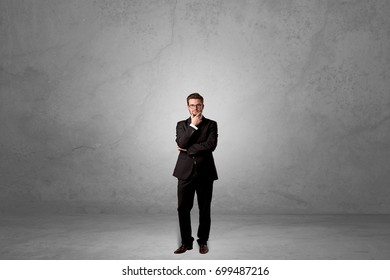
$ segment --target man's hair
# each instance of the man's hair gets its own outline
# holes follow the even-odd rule
[[[187,98],[187,105],[189,105],[189,100],[192,99],[200,99],[203,105],[204,98],[203,100],[203,97],[198,93],[194,93],[190,94]]]

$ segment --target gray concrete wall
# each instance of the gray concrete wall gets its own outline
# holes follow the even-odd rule
[[[171,175],[177,156],[175,137],[176,122],[187,117],[185,97],[192,92],[199,92],[205,96],[205,116],[217,120],[219,125],[219,144],[215,156],[220,178],[215,184],[214,213],[390,213],[390,2],[386,0],[370,1],[172,1],[146,1],[104,0],[86,1],[2,0],[0,4],[0,201],[2,212],[10,209],[31,211],[42,206],[48,211],[105,212],[127,211],[176,212],[176,179]]]

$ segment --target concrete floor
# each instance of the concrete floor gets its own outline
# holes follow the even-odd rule
[[[84,215],[1,215],[0,220],[0,260],[58,259],[89,259],[93,260],[106,259],[122,260],[143,259],[183,260],[190,259],[259,259],[267,260],[316,259],[361,259],[365,260],[376,259],[390,259],[390,215],[273,215],[247,216],[213,215],[212,231],[209,243],[210,251],[208,255],[200,255],[197,248],[182,255],[174,255],[173,252],[178,245],[177,217],[173,215],[150,214],[116,215],[88,214]]]

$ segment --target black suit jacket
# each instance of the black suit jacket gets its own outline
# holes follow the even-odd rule
[[[180,151],[178,157],[176,165],[174,169],[173,176],[184,180],[189,178],[195,167],[199,177],[206,179],[214,180],[218,179],[216,168],[212,152],[214,151],[217,145],[218,131],[217,124],[215,121],[208,119],[203,116],[201,123],[197,126],[198,130],[190,126],[191,122],[191,118],[178,122],[176,128],[176,142],[179,147],[188,150],[186,151]]]

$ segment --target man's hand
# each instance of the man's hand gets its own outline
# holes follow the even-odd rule
[[[199,113],[193,116],[192,114],[191,117],[191,124],[195,125],[193,126],[198,126],[202,120],[202,114],[200,111]]]
[[[187,149],[180,148],[178,145],[177,148],[179,151],[187,152]]]

